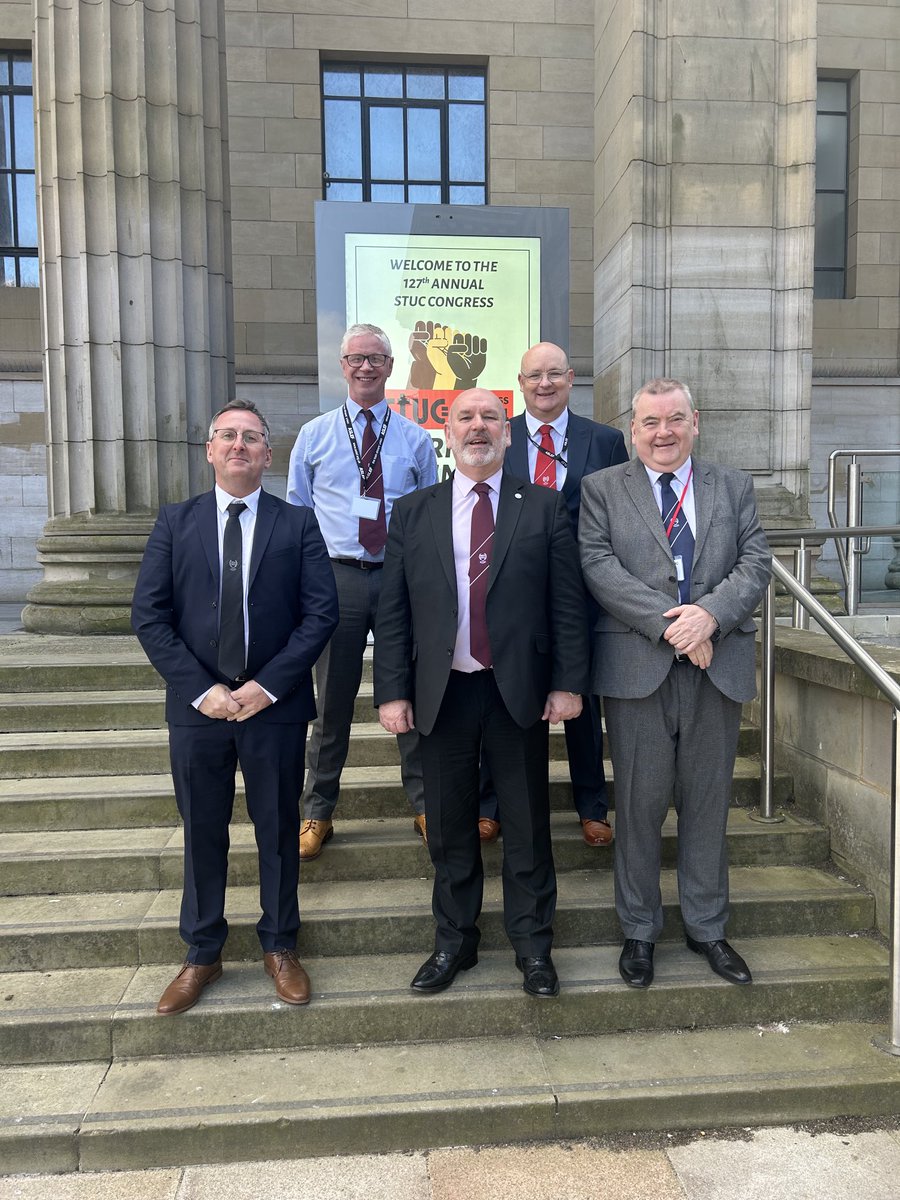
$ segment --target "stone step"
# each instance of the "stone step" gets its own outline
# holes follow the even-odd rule
[[[168,737],[165,727],[148,728],[48,731],[0,734],[0,778],[8,779],[64,777],[70,775],[111,775],[165,773],[169,764]],[[376,722],[357,724],[350,741],[347,763],[350,767],[382,767],[399,764],[396,737],[386,731]],[[557,760],[565,757],[565,738],[561,727],[552,731],[550,739],[550,757]]]
[[[182,877],[183,834],[180,825],[143,828],[0,834],[0,875],[3,893],[8,896],[179,888]],[[319,858],[302,866],[304,882],[411,878],[431,871],[428,855],[409,818],[338,822],[335,836]],[[729,814],[729,857],[732,865],[823,865],[829,853],[827,832],[821,827],[789,815],[782,824],[771,825],[755,823],[746,809],[732,809]],[[611,867],[611,850],[586,846],[575,813],[561,812],[552,816],[553,848],[557,871]],[[228,881],[235,886],[254,886],[258,881],[256,846],[250,824],[237,824],[232,830]],[[663,826],[663,862],[668,868],[676,865],[676,823],[673,811]],[[485,871],[499,873],[503,848],[500,842],[484,847]]]
[[[873,1048],[877,1024],[842,1022],[549,1037],[531,1028],[516,1035],[396,1045],[209,1054],[11,1068],[5,1072],[0,1121],[4,1168],[9,1173],[140,1169],[203,1163],[408,1150],[433,1146],[590,1137],[595,1134],[782,1123],[844,1115],[872,1116],[894,1114],[900,1106],[900,1061]],[[419,1001],[430,1008],[455,1001],[449,997]],[[305,1010],[285,1018],[304,1020]]]
[[[0,729],[7,733],[25,733],[153,729],[162,729],[164,725],[164,692],[161,687],[130,690],[38,691],[16,694],[0,700]],[[378,728],[371,687],[364,686],[355,699],[353,740]],[[743,755],[759,754],[759,729],[745,722],[740,731],[738,752]],[[565,757],[565,751],[562,747],[563,729],[559,726],[550,729],[551,742],[560,742],[560,747],[554,751],[554,757]]]
[[[181,892],[177,889],[0,897],[0,971],[19,972],[174,962],[182,951],[177,932]],[[421,877],[382,881],[326,881],[301,883],[300,952],[305,955],[362,955],[370,958],[420,947],[424,956],[433,943],[430,865],[422,850]],[[846,880],[810,866],[734,867],[731,872],[730,937],[851,933],[869,930],[875,922],[872,896]],[[608,856],[604,867],[560,872],[554,931],[557,946],[589,945],[619,942],[619,929],[613,905],[612,871]],[[230,931],[225,954],[231,961],[256,960],[260,954],[254,926],[259,917],[257,888],[237,885],[227,892],[226,910]],[[499,877],[486,877],[481,923],[484,949],[505,947]],[[665,916],[664,939],[681,937],[675,876],[670,868],[661,874]]]
[[[32,830],[99,829],[128,828],[175,824],[178,818],[170,776],[167,772],[144,773],[135,768],[134,773],[46,777],[0,778],[0,832],[22,832]],[[403,816],[412,813],[400,782],[399,766],[387,766],[374,773],[370,767],[347,767],[343,773],[336,821]],[[732,805],[751,808],[759,799],[759,764],[751,759],[739,758],[735,764]],[[553,810],[571,811],[572,804],[567,762],[559,760],[550,762],[550,799]],[[789,803],[792,793],[792,778],[779,772],[774,779],[775,800],[779,806]],[[242,784],[239,776],[234,819],[240,822],[247,821]],[[615,805],[615,783],[610,765],[606,765],[610,808]]]
[[[516,1035],[525,1032],[547,1038],[610,1033],[620,1030],[765,1023],[778,1019],[877,1020],[885,1014],[888,990],[888,953],[876,940],[845,935],[744,938],[739,944],[753,971],[754,986],[737,988],[725,983],[679,941],[659,946],[654,986],[644,993],[624,986],[617,970],[620,946],[561,947],[553,955],[562,983],[559,1003],[536,1003],[525,994],[509,948],[481,953],[477,968],[462,974],[437,1004],[412,992],[409,985],[425,953],[305,959],[313,986],[312,1004],[301,1012],[277,1001],[260,961],[227,965],[221,981],[208,989],[196,1007],[179,1019],[159,1019],[155,1003],[178,969],[177,963],[0,975],[0,1063],[5,1065],[302,1048]]]

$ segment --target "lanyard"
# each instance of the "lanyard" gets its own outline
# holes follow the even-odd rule
[[[345,424],[364,491],[379,459],[391,414],[390,406],[386,411],[369,465],[367,469],[363,469],[361,453],[356,439],[352,421],[346,403],[341,407]]]
[[[682,508],[688,487],[691,481],[693,470],[693,465],[691,465],[688,478],[684,486],[680,497],[673,511],[670,521],[666,528],[667,537],[670,537],[673,528],[677,521]]]
[[[555,461],[564,468],[567,469],[567,462],[564,456],[566,452],[568,443],[568,428],[566,431],[561,449],[558,453],[549,454],[528,430],[526,425],[526,434],[530,443],[534,447],[541,453]]]

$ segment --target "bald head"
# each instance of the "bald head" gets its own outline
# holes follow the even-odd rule
[[[570,367],[566,353],[560,346],[550,342],[539,342],[528,350],[523,356],[518,378],[528,412],[536,419],[546,423],[554,421],[567,407],[575,373]]]

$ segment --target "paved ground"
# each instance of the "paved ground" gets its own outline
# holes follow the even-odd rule
[[[711,1134],[657,1136],[639,1148],[603,1147],[593,1142],[484,1148],[456,1148],[380,1156],[327,1158],[72,1176],[20,1176],[0,1178],[0,1200],[162,1200],[379,1200],[824,1200],[897,1200],[900,1171],[900,1122],[894,1121],[891,1128],[865,1128],[837,1121],[814,1130],[780,1127],[740,1131],[727,1137]]]

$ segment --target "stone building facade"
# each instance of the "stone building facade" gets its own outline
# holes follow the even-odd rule
[[[314,205],[323,191],[322,67],[332,60],[474,65],[486,69],[487,193],[491,205],[566,206],[570,216],[570,347],[581,410],[625,427],[631,393],[649,375],[674,374],[692,383],[702,411],[701,453],[753,471],[766,523],[779,527],[823,523],[824,463],[835,446],[900,447],[900,0],[768,0],[754,5],[685,0],[639,5],[617,0],[460,0],[445,14],[423,0],[25,0],[0,0],[0,46],[33,54],[42,286],[0,288],[0,598],[31,598],[32,628],[103,628],[121,620],[140,547],[157,505],[203,487],[204,418],[229,390],[258,399],[276,428],[273,486],[278,488],[298,424],[317,411]],[[845,299],[814,298],[817,92],[821,78],[847,82]],[[887,460],[866,519],[895,521],[900,460]]]

